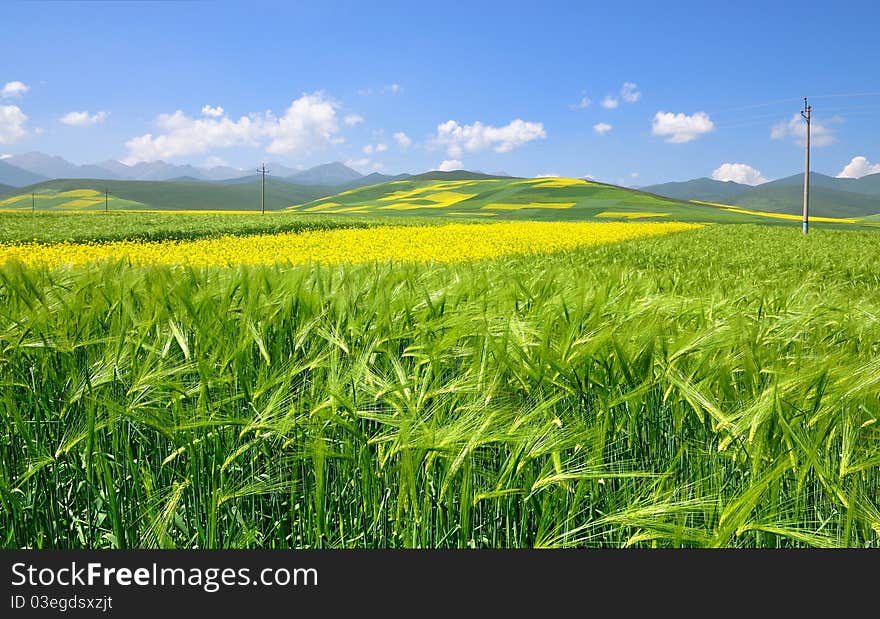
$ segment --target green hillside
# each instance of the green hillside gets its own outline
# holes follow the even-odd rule
[[[351,190],[290,208],[294,211],[327,214],[415,215],[425,217],[490,217],[494,219],[571,220],[597,219],[606,220],[655,219],[684,221],[743,222],[768,222],[766,218],[756,215],[732,212],[715,206],[687,203],[621,187],[578,179],[558,178],[541,178],[529,179],[488,176],[465,172],[434,172],[402,180]]]
[[[12,186],[0,183],[0,196],[4,195],[5,194],[13,192],[16,188]]]
[[[436,171],[384,183],[351,188],[334,195],[332,187],[295,184],[275,178],[266,183],[266,209],[311,213],[419,217],[551,220],[572,221],[589,219],[608,220],[652,219],[683,221],[731,223],[747,222],[778,223],[800,212],[800,188],[794,185],[778,184],[756,188],[730,203],[751,211],[765,211],[767,215],[726,209],[716,204],[697,204],[622,187],[578,179],[556,178],[517,178],[486,175],[467,171],[441,172]],[[217,183],[194,181],[109,181],[89,179],[66,179],[41,182],[0,195],[0,210],[31,210],[33,198],[37,211],[100,211],[105,209],[105,188],[111,192],[107,204],[110,210],[227,211],[260,211],[260,181]],[[819,187],[814,190],[811,214],[816,217],[860,218],[880,212],[877,198]]]
[[[857,179],[834,177],[811,171],[810,180],[812,189],[819,187],[852,193],[861,194],[880,197],[880,174],[867,175]],[[766,188],[776,186],[788,186],[803,187],[803,173],[771,181],[759,186]]]
[[[670,198],[682,200],[693,200],[734,205],[749,209],[776,213],[797,214],[802,213],[803,195],[803,174],[798,174],[752,187],[731,182],[724,182],[703,178],[682,182],[668,183],[644,187],[643,190]],[[880,173],[858,179],[838,178],[812,172],[811,177],[811,214],[822,217],[863,217],[880,213]]]
[[[815,216],[830,217],[863,217],[880,213],[880,198],[872,196],[813,186],[810,192],[810,214]],[[803,185],[763,185],[743,195],[736,201],[736,205],[751,209],[777,213],[797,214],[802,213],[803,203]]]
[[[260,207],[260,186],[259,181],[230,185],[201,182],[113,181],[83,179],[46,181],[22,188],[0,200],[0,209],[31,209],[31,192],[36,193],[36,209],[41,210],[101,210],[105,209],[104,192],[105,188],[110,191],[109,208],[117,210],[127,209],[258,211]],[[332,190],[325,187],[298,185],[277,180],[267,182],[266,193],[266,210],[279,210],[292,205],[310,201],[329,194]]]
[[[442,180],[446,181],[453,180],[522,180],[522,177],[512,177],[504,175],[493,175],[465,170],[443,171],[435,170],[411,176],[406,180],[424,181],[431,180]]]
[[[753,188],[749,186],[731,181],[724,182],[705,177],[687,181],[671,182],[643,187],[642,190],[662,196],[684,201],[695,200],[718,203],[733,204],[743,194]]]

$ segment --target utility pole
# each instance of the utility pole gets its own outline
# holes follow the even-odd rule
[[[109,194],[110,194],[109,190],[105,187],[105,213],[109,213]]]
[[[32,192],[32,214],[35,214],[35,192]]]
[[[805,158],[804,187],[803,210],[803,234],[807,236],[809,225],[809,216],[810,162],[811,113],[811,107],[807,102],[807,97],[804,97],[804,110],[800,112],[806,123]]]
[[[264,162],[258,170],[262,176],[261,201],[261,214],[265,214],[265,192],[266,176],[269,172]]]

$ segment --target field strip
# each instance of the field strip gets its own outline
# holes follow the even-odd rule
[[[450,224],[438,226],[387,226],[362,229],[343,229],[214,238],[182,241],[117,241],[102,243],[0,244],[0,264],[16,260],[26,265],[71,266],[121,259],[134,264],[190,265],[195,266],[286,263],[297,264],[313,263],[330,264],[384,261],[451,263],[494,258],[506,255],[547,253],[580,247],[637,239],[699,228],[697,224],[673,223],[587,222],[506,222],[487,224]]]
[[[653,212],[614,211],[605,211],[598,214],[594,217],[601,218],[638,219],[645,218],[664,217],[669,215],[669,213]]]
[[[491,210],[511,210],[534,209],[566,209],[570,208],[576,204],[575,202],[553,203],[544,203],[534,202],[532,203],[491,203],[481,207],[482,209]]]
[[[125,213],[130,214],[189,215],[260,215],[259,209],[249,210],[191,209],[166,209],[114,208],[111,201],[110,213],[115,214]],[[48,208],[38,208],[37,212],[41,214],[53,213],[63,215],[84,215],[101,216],[105,215],[103,208],[99,210],[92,210],[72,209],[68,210],[56,207]],[[25,206],[13,208],[0,208],[0,212],[15,213],[27,212],[32,208],[29,200]],[[103,198],[96,203],[103,206]],[[133,201],[127,201],[130,205]]]
[[[742,214],[794,221],[798,221],[802,220],[802,215],[789,214],[783,213],[776,213],[746,209],[737,206],[724,204],[694,200],[690,200],[692,203],[710,206],[718,207],[727,211]],[[858,218],[840,218],[815,216],[811,215],[809,219],[816,222],[831,223],[843,223],[852,224],[859,223]]]

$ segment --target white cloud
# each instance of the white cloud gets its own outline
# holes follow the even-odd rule
[[[315,149],[344,141],[338,135],[337,110],[340,104],[318,92],[304,95],[293,101],[282,116],[277,117],[270,111],[260,114],[251,114],[234,120],[225,115],[218,117],[191,118],[180,110],[173,113],[159,115],[155,122],[161,133],[154,135],[150,133],[131,139],[125,143],[130,155],[123,161],[128,164],[205,152],[217,148],[237,146],[265,147],[266,151],[273,154],[290,153],[308,153]]]
[[[400,148],[405,150],[411,145],[412,141],[405,132],[397,132],[393,134],[393,137],[398,144]]]
[[[388,150],[387,144],[383,143],[379,143],[375,145],[369,144],[365,145],[362,149],[363,153],[368,155],[374,153],[379,153],[384,152]]]
[[[11,105],[6,106],[0,106],[0,143],[11,143],[16,141],[26,134],[24,127],[27,117],[17,106]]]
[[[370,87],[357,90],[359,96],[371,96],[375,94],[381,95],[382,94],[397,94],[403,91],[403,87],[397,83],[392,83],[377,89]]]
[[[383,163],[376,161],[374,161],[367,157],[356,159],[349,159],[345,161],[345,165],[364,173],[371,172],[378,172],[385,167]]]
[[[609,109],[613,109],[617,108],[619,104],[619,100],[611,95],[607,95],[607,96],[603,98],[600,104],[603,108]]]
[[[318,92],[308,95],[304,95],[293,101],[283,116],[276,120],[269,111],[264,125],[266,133],[272,140],[265,150],[270,153],[308,152],[314,148],[339,143],[345,140],[336,136],[338,129],[336,114],[339,104]]]
[[[755,186],[769,181],[765,178],[760,171],[744,163],[724,163],[712,172],[712,179],[720,181],[731,181],[742,184]]]
[[[640,174],[639,172],[631,172],[630,175],[631,178],[639,178]]]
[[[599,135],[604,135],[610,132],[614,127],[610,124],[602,122],[593,125],[593,130]]]
[[[628,103],[634,103],[640,100],[641,96],[641,92],[637,90],[637,84],[630,82],[625,82],[622,87],[620,93],[622,99]]]
[[[584,179],[592,181],[598,181],[598,177],[595,176],[591,174],[586,174],[581,177]]]
[[[454,119],[438,125],[433,141],[447,148],[447,152],[453,159],[457,159],[465,152],[475,152],[491,148],[498,153],[504,153],[535,139],[544,139],[546,135],[542,123],[527,122],[520,119],[516,119],[501,127],[495,127],[488,125],[484,125],[478,121],[471,125],[459,125]]]
[[[677,114],[659,111],[655,115],[652,124],[652,131],[654,135],[666,137],[666,143],[687,143],[706,133],[713,131],[715,127],[709,116],[703,112],[697,112],[691,116],[681,113]]]
[[[588,96],[583,96],[577,103],[569,106],[570,110],[584,109],[588,108],[592,102]]]
[[[66,114],[59,119],[61,123],[71,126],[83,127],[90,126],[101,123],[108,117],[108,112],[102,111],[91,114],[87,111],[73,111]]]
[[[867,175],[876,174],[880,174],[880,163],[876,164],[870,163],[865,156],[856,156],[849,162],[837,176],[839,178],[860,178]]]
[[[360,124],[364,122],[363,116],[356,114],[349,114],[344,117],[344,124],[347,126],[354,126]]]
[[[229,166],[228,161],[220,157],[216,156],[211,156],[206,159],[205,164],[206,167],[212,167]]]
[[[163,132],[155,136],[150,133],[130,139],[125,143],[130,155],[122,162],[129,164],[145,161],[150,161],[197,153],[203,153],[215,148],[245,145],[258,147],[260,138],[266,135],[263,118],[255,115],[234,121],[227,117],[192,119],[179,110],[171,114],[160,114],[156,120],[156,124]]]
[[[543,173],[535,176],[534,178],[558,178],[561,176],[555,173]]]
[[[202,115],[207,116],[214,118],[218,118],[224,116],[224,111],[223,107],[219,106],[213,107],[209,105],[204,105],[201,111]]]
[[[436,170],[443,171],[452,171],[462,169],[463,165],[461,161],[457,159],[443,160]]]
[[[0,98],[19,98],[25,94],[29,89],[27,85],[20,81],[12,81],[7,83],[6,83],[0,92]]]
[[[806,124],[800,113],[796,113],[787,121],[782,121],[773,126],[771,130],[771,139],[778,140],[792,139],[798,146],[805,146],[805,140]],[[833,143],[836,139],[831,128],[814,120],[811,123],[811,146],[820,147],[827,146]],[[830,122],[835,123],[843,122],[840,117],[833,117]]]

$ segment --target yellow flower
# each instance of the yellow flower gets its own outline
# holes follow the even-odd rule
[[[0,262],[17,261],[27,265],[79,265],[106,260],[122,259],[134,264],[164,264],[197,266],[286,263],[294,264],[315,263],[328,264],[395,261],[402,262],[439,262],[450,263],[490,259],[506,255],[548,253],[580,247],[648,237],[701,227],[695,224],[677,223],[579,222],[505,222],[489,224],[450,224],[435,226],[379,226],[371,228],[343,229],[245,236],[229,236],[187,241],[118,241],[102,243],[14,244],[0,245]]]

